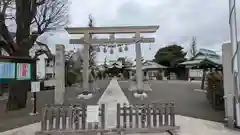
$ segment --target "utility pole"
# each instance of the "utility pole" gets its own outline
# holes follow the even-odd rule
[[[236,118],[235,122],[237,127],[240,127],[240,110],[239,97],[239,93],[240,83],[237,83],[237,77],[239,82],[240,80],[240,47],[237,43],[237,32],[236,15],[236,0],[229,0],[229,8],[230,16],[229,21],[230,29],[231,43],[233,51],[233,56],[234,58],[236,53],[236,60],[235,57],[232,61],[234,66],[233,67],[232,66],[235,79],[234,79],[236,83],[235,84],[235,90],[234,95],[235,103],[234,108],[235,106],[235,118]]]

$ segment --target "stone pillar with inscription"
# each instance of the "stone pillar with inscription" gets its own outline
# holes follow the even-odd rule
[[[55,89],[54,94],[55,104],[62,104],[64,103],[65,87],[65,59],[64,55],[65,49],[64,45],[56,45],[56,49],[55,64]]]
[[[132,79],[132,71],[130,69],[129,74],[129,79]]]

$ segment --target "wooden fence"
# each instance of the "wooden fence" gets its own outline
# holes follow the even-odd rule
[[[85,104],[75,105],[47,105],[43,108],[41,124],[41,131],[36,133],[36,135],[56,135],[63,134],[70,135],[85,134],[91,132],[97,133],[116,132],[120,134],[129,133],[151,133],[168,132],[173,135],[175,130],[180,128],[175,125],[175,121],[174,104],[172,103],[152,103],[154,104],[140,105],[129,105],[125,104],[122,106],[119,104],[116,105],[117,113],[116,118],[117,124],[116,128],[112,129],[105,129],[105,106],[106,105],[102,104],[99,109],[99,123],[87,123],[86,118],[87,107]]]
[[[36,133],[36,135],[53,135],[61,133],[70,135],[71,134],[75,135],[75,134],[79,133],[92,132],[103,132],[105,128],[105,106],[103,103],[99,109],[99,118],[101,122],[99,123],[87,123],[86,119],[87,113],[86,115],[87,107],[84,103],[79,105],[47,105],[42,109],[41,130],[41,131]]]
[[[151,133],[168,132],[172,134],[173,134],[175,129],[176,130],[180,128],[175,125],[175,119],[174,104],[172,103],[152,103],[154,104],[140,105],[131,105],[129,106],[125,104],[122,107],[119,103],[117,106],[117,129],[121,129],[121,132],[128,133],[126,134],[137,133]]]

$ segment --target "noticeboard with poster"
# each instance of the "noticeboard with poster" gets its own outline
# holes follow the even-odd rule
[[[7,82],[10,80],[35,80],[36,78],[36,60],[35,60],[28,58],[20,58],[12,57],[0,56],[0,82]]]
[[[15,63],[7,62],[0,62],[0,78],[3,79],[14,79],[15,77]]]
[[[27,63],[17,63],[17,74],[16,79],[19,80],[30,80],[31,78],[31,64]]]

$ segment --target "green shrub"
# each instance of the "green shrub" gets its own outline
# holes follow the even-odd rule
[[[83,82],[82,75],[80,72],[78,75],[77,73],[77,82]]]
[[[67,73],[67,83],[71,85],[72,84],[76,83],[78,75],[75,73],[70,71],[70,72]]]
[[[223,77],[222,73],[218,72],[210,72],[212,73],[208,73],[206,77],[207,77],[208,86],[207,88],[207,92],[206,94],[207,98],[210,102],[211,103],[217,103],[213,105],[215,109],[216,107],[217,109],[217,105],[218,106],[224,107],[224,102],[223,98],[224,94],[223,81]],[[214,102],[213,100],[214,100],[213,98],[213,94],[214,94],[216,98]]]

